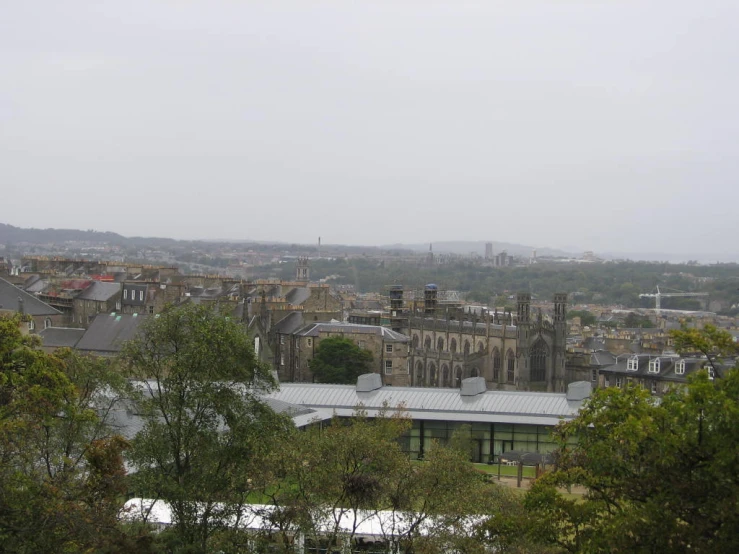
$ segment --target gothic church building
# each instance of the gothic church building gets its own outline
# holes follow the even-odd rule
[[[566,294],[555,294],[554,299],[554,310],[552,318],[545,318],[540,311],[536,314],[531,314],[531,296],[527,293],[518,293],[516,313],[473,315],[455,317],[449,314],[439,317],[434,313],[410,314],[401,330],[411,338],[408,366],[410,386],[433,387],[459,387],[463,378],[484,376],[488,389],[565,392]]]

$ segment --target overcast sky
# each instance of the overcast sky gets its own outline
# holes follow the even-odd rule
[[[4,1],[0,13],[0,222],[21,226],[96,229],[131,235],[245,239],[363,244],[452,240],[489,240],[593,251],[737,252],[739,189],[739,2],[682,0],[544,1],[278,1]]]

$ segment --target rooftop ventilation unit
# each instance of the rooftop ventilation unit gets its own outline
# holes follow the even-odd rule
[[[592,388],[591,383],[586,381],[578,381],[570,384],[569,383],[566,398],[569,401],[581,401],[591,396]]]
[[[357,382],[356,388],[356,392],[370,392],[381,388],[382,384],[381,375],[377,373],[370,373],[368,374],[364,374],[359,376]]]
[[[482,393],[486,392],[487,388],[485,380],[483,377],[470,377],[472,378],[467,378],[462,381],[460,392],[460,396],[475,396]]]

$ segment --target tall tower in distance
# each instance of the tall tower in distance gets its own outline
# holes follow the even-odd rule
[[[487,260],[492,260],[493,258],[493,243],[491,242],[486,242],[485,247],[485,254],[484,259]]]
[[[554,332],[553,367],[553,383],[549,384],[548,392],[565,392],[566,368],[566,341],[567,335],[566,312],[568,297],[566,293],[556,293],[554,296],[554,316],[553,320]]]
[[[305,257],[299,257],[298,260],[296,270],[296,281],[308,283],[310,279],[309,258]]]

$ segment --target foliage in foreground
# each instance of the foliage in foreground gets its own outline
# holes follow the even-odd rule
[[[705,371],[696,374],[685,389],[676,388],[658,402],[640,387],[629,387],[624,390],[612,388],[597,391],[575,420],[561,426],[558,431],[562,446],[559,452],[558,469],[535,483],[524,501],[531,523],[527,531],[539,542],[558,546],[568,552],[691,552],[710,553],[739,551],[739,434],[739,370],[731,370],[721,379],[711,380]],[[573,485],[586,487],[588,492],[583,501],[566,499],[555,488]],[[574,446],[566,442],[571,436],[579,436],[579,443]]]

